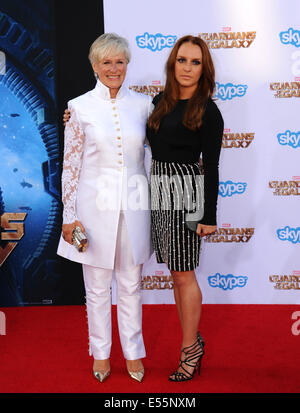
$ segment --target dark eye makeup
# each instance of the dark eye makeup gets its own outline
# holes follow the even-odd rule
[[[185,63],[187,61],[186,58],[182,57],[178,57],[180,58],[177,58],[177,61],[180,63]],[[192,62],[193,65],[200,65],[201,63],[201,61],[197,59],[193,59]]]

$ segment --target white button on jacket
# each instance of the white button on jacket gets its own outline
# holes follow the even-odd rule
[[[83,224],[89,243],[87,250],[80,253],[61,236],[57,254],[75,262],[113,270],[119,216],[122,209],[124,214],[134,260],[137,266],[148,260],[152,253],[150,229],[150,210],[149,187],[145,167],[145,142],[146,122],[152,108],[151,98],[129,90],[123,85],[114,100],[110,99],[109,89],[98,80],[95,89],[70,101],[68,105],[71,112],[71,117],[65,128],[64,164],[62,178],[62,187],[64,208],[63,215],[63,223],[71,223],[78,219]]]

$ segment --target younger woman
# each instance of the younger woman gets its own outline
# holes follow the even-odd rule
[[[153,103],[155,107],[148,121],[147,136],[152,152],[151,179],[151,197],[152,239],[158,263],[166,263],[173,277],[174,285],[174,295],[183,335],[179,368],[168,378],[172,381],[183,381],[192,379],[197,368],[199,372],[204,349],[204,341],[198,331],[202,302],[202,296],[194,271],[199,263],[201,238],[216,231],[216,208],[218,192],[218,166],[224,125],[221,113],[212,99],[215,83],[215,71],[208,47],[202,39],[192,36],[185,36],[177,41],[168,59],[166,66],[166,83],[164,91],[154,98]],[[187,228],[185,221],[186,212],[199,206],[200,186],[200,177],[201,173],[199,161],[201,153],[204,167],[204,214],[195,232]]]

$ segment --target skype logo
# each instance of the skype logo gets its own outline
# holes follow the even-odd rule
[[[220,288],[224,290],[232,290],[237,287],[241,287],[239,288],[245,287],[247,283],[248,277],[242,276],[235,276],[231,274],[226,275],[222,275],[218,273],[214,274],[216,275],[210,276],[208,278],[208,282],[211,287],[216,288]]]
[[[235,85],[231,83],[223,84],[216,82],[216,89],[215,96],[219,98],[224,101],[226,100],[230,100],[236,97],[242,97],[246,94],[248,86],[246,85]]]
[[[221,195],[223,197],[230,197],[235,194],[241,194],[245,192],[247,185],[247,183],[238,182],[236,183],[231,181],[227,181],[225,182],[220,182],[219,185],[219,195]]]
[[[158,33],[154,35],[150,34],[146,31],[143,35],[139,36],[136,37],[137,46],[141,48],[146,48],[154,52],[156,51],[160,51],[164,48],[166,47],[170,48],[173,47],[177,39],[177,36],[175,36],[169,35],[165,36],[159,33]]]
[[[277,137],[279,144],[284,146],[287,145],[293,148],[295,148],[300,147],[300,131],[296,132],[293,132],[289,130],[288,129],[285,133],[281,133],[277,134]]]
[[[292,28],[290,28],[286,31],[280,32],[279,36],[282,43],[286,45],[286,44],[290,44],[297,47],[300,47],[300,31]]]
[[[278,238],[282,241],[288,241],[294,243],[292,244],[300,243],[300,227],[294,228],[287,226],[284,228],[276,230]]]

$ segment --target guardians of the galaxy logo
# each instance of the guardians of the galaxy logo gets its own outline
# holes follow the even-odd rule
[[[256,35],[256,31],[244,32],[233,32],[229,32],[209,33],[200,33],[198,36],[206,42],[209,48],[216,49],[223,48],[227,49],[236,48],[249,48],[255,39]]]
[[[24,235],[24,221],[28,213],[4,213],[0,218],[0,268],[2,265],[14,249],[18,244],[18,243]]]
[[[281,290],[300,290],[300,275],[288,274],[290,275],[270,275],[269,277],[269,281],[274,284],[274,289]]]
[[[230,129],[228,129],[224,131],[222,142],[222,148],[247,148],[252,142],[255,136],[255,134],[251,132],[237,133],[232,133],[231,134]]]
[[[283,196],[300,195],[300,180],[290,180],[288,181],[269,181],[269,188],[273,188],[273,195],[279,196]]]
[[[160,274],[160,270],[154,275],[146,275],[142,277],[141,285],[141,289],[144,290],[151,290],[155,289],[160,290],[164,290],[168,289],[169,290],[173,289],[173,282],[172,277],[173,276],[169,275]]]
[[[159,93],[159,92],[163,91],[164,87],[163,85],[157,84],[158,85],[151,84],[153,85],[135,85],[129,86],[129,89],[134,91],[140,93],[153,97]]]
[[[213,234],[206,237],[205,240],[206,242],[215,243],[225,242],[226,243],[247,243],[251,238],[254,234],[254,228],[234,228],[228,227],[230,228],[218,228],[216,232]]]
[[[300,82],[293,81],[295,82],[274,82],[270,83],[270,90],[274,91],[274,97],[279,98],[285,98],[300,97]]]

